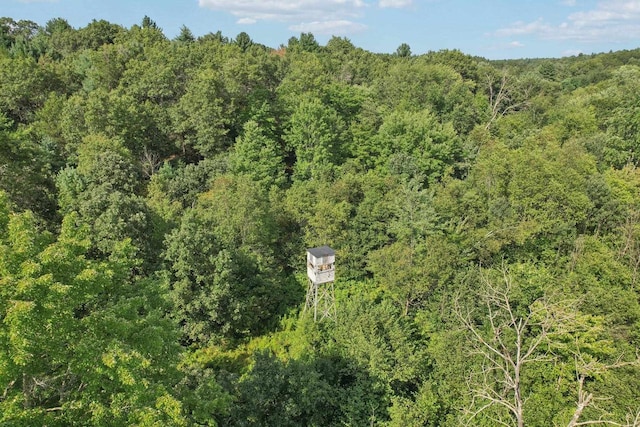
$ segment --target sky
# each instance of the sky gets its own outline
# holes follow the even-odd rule
[[[140,23],[145,15],[153,19],[168,38],[175,38],[184,24],[196,36],[219,31],[231,39],[241,32],[247,32],[254,41],[275,48],[286,44],[290,37],[310,32],[323,45],[333,36],[346,37],[356,46],[378,53],[393,53],[401,43],[408,43],[414,55],[444,49],[458,49],[467,54],[493,59],[558,57],[640,48],[640,0],[146,0],[0,0],[0,16],[31,20],[43,26],[51,18],[64,18],[75,28],[84,27],[94,19],[102,19],[128,27]]]

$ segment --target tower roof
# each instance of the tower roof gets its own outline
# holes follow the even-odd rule
[[[310,254],[316,258],[319,258],[327,256],[335,255],[335,251],[331,248],[330,247],[325,245],[326,246],[322,246],[314,248],[307,249],[307,252],[312,253]]]

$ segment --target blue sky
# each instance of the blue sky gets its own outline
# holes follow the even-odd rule
[[[0,16],[31,20],[43,25],[51,18],[63,17],[75,28],[86,26],[93,19],[104,19],[127,27],[140,23],[145,14],[150,16],[170,39],[178,34],[181,26],[185,25],[197,36],[220,30],[226,36],[233,38],[240,32],[246,31],[253,40],[275,48],[303,32],[311,32],[322,45],[333,35],[349,38],[355,45],[374,52],[393,52],[402,43],[409,43],[414,54],[443,49],[459,49],[465,53],[492,59],[535,57],[557,57],[640,47],[640,0],[372,0],[69,0],[0,0]]]

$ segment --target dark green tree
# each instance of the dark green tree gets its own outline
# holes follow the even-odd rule
[[[119,36],[124,33],[124,28],[118,25],[110,23],[105,20],[95,20],[95,19],[85,27],[81,28],[77,31],[77,39],[79,48],[95,50],[106,44],[111,44],[115,43]]]
[[[410,55],[412,55],[410,46],[406,43],[403,43],[397,47],[395,54],[396,56],[402,58],[407,58],[412,56]]]
[[[265,135],[259,125],[254,121],[250,121],[245,124],[243,133],[237,140],[229,156],[229,160],[230,172],[236,175],[248,175],[252,180],[268,189],[272,186],[282,186],[285,182],[285,166],[283,157],[278,143]]]
[[[159,28],[155,21],[149,17],[150,16],[145,15],[142,20],[141,23],[142,28],[159,29]]]
[[[220,69],[206,67],[196,71],[187,84],[186,91],[172,110],[172,117],[173,127],[180,136],[179,142],[184,153],[188,147],[192,147],[201,155],[206,157],[211,156],[222,151],[228,147],[230,143],[227,137],[229,124],[231,119],[228,109],[233,109],[233,104],[228,102],[228,95]]]
[[[59,203],[63,214],[74,212],[79,214],[79,221],[91,229],[92,253],[99,258],[108,257],[121,240],[129,237],[140,252],[140,256],[149,262],[153,258],[152,253],[158,250],[157,243],[148,238],[152,234],[148,210],[142,198],[136,194],[139,189],[140,174],[134,167],[130,152],[117,140],[112,140],[100,135],[91,135],[85,139],[79,150],[78,166],[74,168],[67,168],[60,172],[57,178],[59,193]]]
[[[242,52],[246,52],[253,44],[253,42],[249,35],[245,32],[240,32],[236,37],[234,41],[234,43],[238,45],[238,46]]]
[[[280,271],[281,265],[274,249],[277,233],[274,216],[268,206],[265,191],[245,176],[234,177],[222,176],[214,182],[211,191],[202,196],[198,204],[184,215],[179,228],[173,231],[167,238],[166,258],[172,278],[170,295],[174,306],[173,313],[182,326],[186,341],[204,344],[226,338],[234,339],[255,335],[264,331],[284,308],[294,294],[287,296],[283,291],[289,286]]]
[[[414,113],[394,113],[389,115],[379,129],[377,136],[373,139],[370,156],[380,162],[392,173],[402,176],[406,179],[415,179],[422,182],[426,185],[434,183],[446,176],[456,173],[456,168],[462,160],[462,151],[461,142],[450,123],[439,123],[436,116],[427,110]]]
[[[139,262],[134,256],[135,250],[126,239],[115,246],[109,259],[94,261],[87,256],[90,247],[89,228],[79,225],[75,213],[65,217],[59,237],[54,241],[48,234],[39,232],[33,216],[29,213],[6,217],[7,209],[5,204],[0,210],[3,215],[0,224],[7,226],[0,239],[0,386],[4,391],[0,404],[0,423],[12,425],[60,425],[72,422],[95,425],[132,424],[151,422],[178,424],[186,422],[179,400],[170,392],[180,378],[176,369],[179,351],[176,324],[162,316],[167,306],[158,292],[158,283],[149,280],[132,281],[131,272]]]
[[[305,180],[310,178],[319,179],[324,176],[330,176],[332,168],[341,161],[340,154],[342,141],[343,123],[332,108],[324,105],[317,99],[312,98],[301,100],[291,117],[288,131],[285,136],[289,149],[294,152],[296,160],[294,168],[294,179]]]
[[[179,34],[174,40],[181,43],[190,43],[195,41],[195,38],[193,34],[189,28],[184,25],[182,25]]]
[[[36,143],[32,141],[28,134],[22,131],[12,131],[12,122],[0,115],[0,191],[5,191],[14,206],[20,211],[29,210],[33,212],[41,219],[49,221],[51,226],[56,219],[53,177],[60,162],[54,148],[44,143]]]

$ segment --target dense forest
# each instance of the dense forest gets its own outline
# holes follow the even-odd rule
[[[186,26],[175,39],[168,39],[151,18],[129,28],[98,20],[76,30],[60,17],[45,24],[0,18],[0,426],[459,426],[519,426],[640,425],[640,49],[554,59],[491,61],[451,50],[414,55],[405,43],[393,54],[373,54],[355,46],[346,38],[333,37],[323,47],[307,32],[274,49],[255,42],[244,32],[231,39],[218,32],[196,38]],[[305,250],[325,244],[336,250],[336,317],[317,321],[304,309],[307,286]]]

